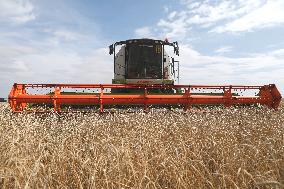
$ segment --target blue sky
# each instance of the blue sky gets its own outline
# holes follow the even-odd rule
[[[110,83],[113,76],[113,65],[112,56],[109,56],[107,46],[116,41],[132,38],[154,38],[163,39],[167,38],[171,41],[179,41],[180,47],[181,77],[181,84],[263,84],[276,83],[283,94],[284,91],[284,0],[206,0],[202,1],[186,0],[158,0],[154,1],[112,0],[101,1],[93,0],[0,0],[0,96],[6,97],[11,87],[14,82],[23,83]]]

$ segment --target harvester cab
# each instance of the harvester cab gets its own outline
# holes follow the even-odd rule
[[[178,42],[174,42],[170,43],[167,39],[164,41],[160,40],[148,39],[129,39],[131,40],[121,41],[117,42],[109,46],[109,54],[114,56],[114,77],[111,84],[173,84],[179,80],[179,62],[175,60],[175,58],[169,56],[165,49],[166,46],[173,47],[173,55],[179,56],[179,49]],[[120,46],[120,50],[116,53],[116,48]]]

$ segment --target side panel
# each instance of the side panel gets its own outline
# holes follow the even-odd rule
[[[115,81],[117,79],[121,80],[125,79],[125,68],[126,70],[125,65],[125,46],[122,46],[118,53],[116,54],[115,59],[115,67],[114,71],[115,70],[114,77]]]
[[[171,64],[171,58],[166,52],[165,50],[164,53],[164,61],[165,59],[164,66],[164,79],[171,79],[173,78],[172,75],[173,74],[171,70],[172,69]]]

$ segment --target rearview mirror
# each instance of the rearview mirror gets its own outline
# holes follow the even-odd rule
[[[114,47],[115,46],[111,45],[109,47],[109,54],[112,55],[114,51]]]

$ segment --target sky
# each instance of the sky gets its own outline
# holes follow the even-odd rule
[[[283,95],[284,92],[284,0],[278,0],[146,0],[140,1],[124,0],[0,0],[0,97],[7,97],[13,83],[110,83],[113,76],[113,56],[108,55],[108,46],[117,41],[135,38],[154,38],[163,40],[166,38],[170,41],[178,41],[180,46],[180,54],[177,58],[180,62],[180,84],[233,84],[259,85],[275,83]]]

